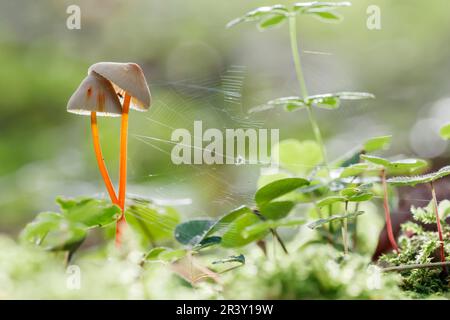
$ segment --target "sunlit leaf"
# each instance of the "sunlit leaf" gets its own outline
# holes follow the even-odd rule
[[[270,17],[262,21],[258,26],[261,30],[266,30],[264,29],[272,28],[278,26],[284,22],[286,21],[287,17],[284,15],[277,14],[275,15]]]
[[[279,163],[282,168],[301,176],[305,176],[323,162],[323,156],[320,147],[316,141],[311,140],[299,141],[295,139],[287,139],[279,142],[274,148],[273,152],[278,154]]]
[[[392,135],[387,135],[385,136],[381,136],[372,138],[367,140],[363,145],[363,147],[364,151],[368,152],[372,152],[380,150],[384,150],[388,149],[391,143],[392,137]]]
[[[248,237],[243,237],[243,231],[248,227],[255,224],[260,222],[261,220],[256,214],[250,213],[245,213],[233,221],[229,226],[226,231],[223,235],[221,245],[228,248],[244,246],[252,242],[262,238],[267,234],[267,231],[260,232]]]
[[[27,224],[22,231],[20,236],[23,241],[37,245],[49,250],[65,250],[74,251],[84,240],[87,234],[87,226],[66,219],[62,214],[50,212],[44,212],[37,215],[35,219],[31,223]]]
[[[103,226],[116,221],[122,212],[119,207],[103,200],[89,198],[69,199],[58,197],[56,201],[60,206],[64,217],[69,220],[75,223],[82,223],[88,227]]]
[[[153,261],[174,262],[182,258],[187,255],[187,250],[183,249],[176,249],[176,250],[168,248],[162,247],[158,247],[150,250],[145,257],[145,260],[149,261]]]
[[[268,184],[258,190],[255,195],[255,200],[259,207],[292,191],[301,187],[309,184],[308,180],[300,178],[287,178],[285,179],[278,180]]]
[[[262,216],[267,219],[274,220],[282,219],[282,218],[286,217],[295,205],[295,203],[291,201],[273,201],[275,202],[270,202],[260,207],[259,210]]]
[[[371,170],[375,170],[379,171],[380,170],[375,167],[371,166],[367,163],[358,163],[344,168],[340,174],[340,178],[344,178],[359,175],[363,173]]]
[[[450,139],[450,123],[449,123],[445,125],[440,128],[440,135],[443,139],[447,140]]]

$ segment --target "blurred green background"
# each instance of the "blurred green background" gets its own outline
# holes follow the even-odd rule
[[[131,113],[129,156],[129,192],[174,205],[187,215],[206,216],[219,215],[240,204],[250,204],[259,172],[258,166],[239,166],[173,165],[170,160],[172,145],[168,140],[174,127],[192,129],[194,120],[202,120],[205,128],[280,128],[280,138],[313,139],[306,115],[301,111],[291,114],[278,109],[256,114],[247,114],[249,109],[273,98],[298,94],[286,26],[260,33],[251,23],[225,29],[227,22],[255,7],[278,3],[273,1],[241,0],[213,1],[209,0],[85,1],[0,1],[0,173],[0,232],[15,233],[39,211],[54,209],[55,196],[95,195],[105,197],[104,187],[98,173],[92,147],[88,118],[66,113],[66,103],[92,64],[99,61],[137,62],[143,67],[155,102],[148,113]],[[299,39],[308,88],[311,94],[339,91],[367,91],[376,94],[376,100],[345,104],[337,111],[319,111],[318,116],[331,158],[336,158],[367,138],[375,135],[394,134],[394,143],[389,155],[403,154],[431,159],[445,155],[447,144],[440,140],[437,133],[440,125],[450,120],[450,21],[448,17],[448,0],[356,0],[352,7],[339,10],[346,18],[341,24],[323,24],[308,16],[298,20]],[[113,179],[117,181],[119,129],[120,119],[101,119],[100,126],[104,155]],[[73,3],[81,7],[81,30],[70,30],[66,28],[67,7]],[[366,8],[373,4],[381,8],[381,30],[368,30]],[[226,94],[232,75],[238,78],[237,96],[232,98]],[[286,5],[294,1],[279,1]]]

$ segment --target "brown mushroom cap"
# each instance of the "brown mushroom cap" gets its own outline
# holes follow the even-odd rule
[[[117,94],[121,94],[123,99],[123,91],[127,92],[132,97],[130,107],[139,111],[147,111],[151,103],[151,95],[143,72],[139,65],[135,63],[98,62],[89,67],[88,72],[89,73],[93,71],[99,74],[111,82]]]
[[[122,108],[119,100],[113,87],[109,81],[95,72],[91,72],[81,83],[80,85],[70,98],[67,107],[67,111],[72,113],[84,115],[90,115],[92,111],[95,112],[100,116],[120,116],[122,113]]]

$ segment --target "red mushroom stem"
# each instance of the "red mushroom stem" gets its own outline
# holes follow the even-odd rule
[[[96,112],[91,112],[91,129],[93,141],[94,149],[99,170],[104,182],[109,195],[111,200],[114,204],[119,205],[119,202],[115,192],[114,187],[109,176],[107,169],[105,165],[104,160],[101,149],[99,137],[99,133],[97,121],[97,117]]]
[[[386,228],[389,240],[393,249],[397,252],[399,252],[399,249],[397,244],[395,238],[393,231],[392,226],[390,211],[388,199],[388,192],[386,178],[386,174],[385,169],[381,169],[381,176],[383,188],[384,198],[384,204],[383,202],[385,215],[386,224]]]
[[[123,212],[117,222],[116,231],[116,246],[120,247],[123,231],[126,226],[126,222],[124,213],[126,193],[127,166],[127,151],[128,129],[128,123],[129,111],[131,96],[127,93],[125,93],[123,105],[122,110],[122,116],[120,136],[120,145],[119,180],[119,206]]]

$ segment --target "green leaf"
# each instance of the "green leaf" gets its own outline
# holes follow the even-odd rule
[[[336,93],[330,93],[308,96],[305,100],[306,104],[321,108],[330,109],[337,109],[340,105],[340,100],[357,100],[373,98],[376,97],[372,94],[363,92],[338,92]]]
[[[434,207],[432,201],[430,201],[428,205],[425,207],[421,208],[417,208],[413,206],[411,208],[411,212],[415,220],[424,224],[432,224],[436,223],[436,217],[434,211]]]
[[[172,239],[175,228],[180,221],[180,215],[174,208],[158,206],[151,203],[142,203],[144,202],[131,205],[125,212],[125,214],[127,221],[132,228],[145,239],[149,242],[154,244],[154,242],[163,241]]]
[[[364,160],[377,165],[381,166],[386,167],[386,168],[390,166],[391,162],[389,160],[376,156],[363,154],[359,157]]]
[[[327,95],[323,95],[311,96],[307,98],[309,103],[313,106],[325,109],[335,109],[339,108],[340,104],[340,100],[338,97],[331,95],[333,94],[329,94]]]
[[[287,20],[287,17],[284,15],[277,14],[277,15],[272,16],[264,20],[259,24],[259,28],[260,30],[264,30],[270,28],[272,28],[278,26]]]
[[[229,22],[226,27],[229,28],[241,23],[248,22],[257,22],[267,18],[272,17],[276,15],[287,16],[288,12],[287,8],[283,5],[276,5],[272,6],[266,6],[257,8],[248,12],[244,15]]]
[[[373,194],[367,191],[360,188],[349,187],[344,189],[340,191],[341,196],[344,196],[346,199],[346,201],[353,202],[361,202],[370,200],[373,196]]]
[[[364,151],[368,152],[372,152],[380,150],[384,150],[388,149],[391,143],[392,137],[392,135],[387,135],[385,136],[381,136],[372,138],[366,141],[363,145],[363,147]]]
[[[145,260],[148,261],[174,262],[186,256],[187,252],[187,250],[183,249],[176,249],[176,250],[168,248],[162,247],[158,247],[150,250],[146,255]]]
[[[267,219],[272,220],[277,220],[286,217],[295,205],[295,203],[291,201],[273,201],[275,202],[270,202],[260,207],[259,210],[262,216]]]
[[[20,237],[23,241],[37,245],[49,250],[68,250],[72,252],[83,242],[87,234],[85,225],[67,220],[62,214],[51,212],[44,212],[37,215],[33,221],[25,226],[21,233]]]
[[[355,176],[359,175],[365,172],[374,171],[380,171],[380,169],[376,167],[372,166],[367,163],[358,163],[347,167],[343,169],[340,175],[340,178],[343,178]]]
[[[317,207],[321,208],[322,207],[330,205],[337,202],[344,202],[348,200],[345,197],[341,196],[330,196],[323,199],[322,199],[316,203]]]
[[[59,197],[55,200],[60,206],[64,217],[68,220],[77,223],[82,223],[88,227],[103,226],[116,221],[121,213],[121,209],[117,206],[103,200],[89,198],[69,199]]]
[[[391,171],[403,172],[407,173],[411,173],[424,168],[429,164],[425,160],[419,159],[405,159],[393,161],[388,160],[380,157],[369,155],[361,155],[361,159],[363,159],[374,164],[381,166]]]
[[[337,13],[329,12],[324,12],[319,11],[315,12],[310,12],[313,16],[314,17],[324,22],[332,23],[339,22],[343,19],[341,15]]]
[[[295,227],[301,225],[305,223],[305,219],[284,219],[282,220],[268,220],[257,223],[246,228],[245,229],[242,234],[244,238],[252,237],[259,234],[270,231],[270,229],[274,229],[280,227]]]
[[[345,219],[351,219],[356,217],[364,213],[363,211],[358,211],[352,213],[341,215],[334,215],[330,217],[321,219],[319,219],[308,224],[307,226],[312,229],[315,229],[333,221],[341,221]]]
[[[263,238],[267,233],[266,231],[254,234],[248,237],[244,237],[242,233],[248,227],[255,224],[260,222],[261,220],[258,216],[252,213],[245,213],[233,221],[229,226],[227,230],[223,235],[221,245],[226,248],[242,247],[250,243],[259,239]]]
[[[255,195],[255,201],[260,207],[269,202],[301,187],[309,184],[308,180],[300,178],[288,178],[284,179],[278,180],[268,184],[258,190]]]
[[[214,224],[207,233],[206,236],[210,236],[224,230],[225,229],[236,219],[240,216],[244,214],[253,214],[252,210],[246,206],[241,206],[237,208],[226,214],[216,221]]]
[[[302,98],[297,96],[291,96],[287,97],[283,97],[271,100],[262,105],[252,108],[247,112],[250,113],[254,113],[268,110],[272,109],[276,107],[282,107],[286,109],[288,111],[293,111],[297,109],[304,108],[308,106]]]
[[[440,135],[443,139],[447,140],[450,139],[450,123],[447,124],[441,127],[440,131]]]
[[[279,163],[282,168],[301,176],[305,176],[323,162],[323,158],[321,149],[317,142],[312,140],[299,141],[294,139],[281,140],[277,145],[274,146],[273,154],[278,154]]]
[[[351,6],[351,2],[326,2],[315,1],[311,2],[303,2],[295,3],[294,6],[294,10],[299,11],[302,13],[314,12],[321,11],[325,12],[333,10],[340,7],[346,7]]]
[[[219,260],[213,261],[212,264],[217,264],[232,263],[236,263],[236,262],[241,264],[244,265],[246,261],[245,260],[245,256],[242,254],[241,254],[237,256],[231,256],[227,258]]]
[[[424,183],[429,183],[441,178],[450,174],[450,166],[446,166],[435,172],[423,175],[411,176],[404,176],[394,177],[387,180],[387,182],[395,186],[413,186]]]
[[[218,245],[221,243],[221,237],[217,236],[212,236],[210,237],[206,237],[197,245],[193,248],[193,250],[198,251],[211,246]]]
[[[193,220],[182,223],[176,226],[175,231],[175,239],[180,243],[184,245],[193,246],[200,244],[205,237],[208,233],[208,232],[215,223],[215,220],[209,220],[204,219],[200,220]]]

